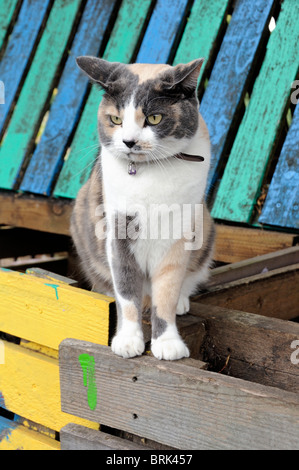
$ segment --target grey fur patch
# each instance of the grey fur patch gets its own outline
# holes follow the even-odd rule
[[[167,322],[159,317],[157,315],[157,307],[153,305],[152,310],[151,316],[152,330],[152,339],[156,339],[163,334],[166,330],[167,326]]]
[[[116,288],[120,295],[126,299],[133,301],[139,311],[141,311],[142,303],[143,274],[130,248],[131,244],[135,242],[127,238],[118,238],[118,234],[117,233],[112,241],[112,250],[113,254],[112,265],[116,287]],[[116,217],[116,222],[115,226],[118,227],[118,222],[120,218],[126,220],[126,228],[132,221],[132,217],[124,217],[120,215]]]

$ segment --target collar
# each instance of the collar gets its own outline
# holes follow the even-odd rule
[[[172,157],[169,158],[175,158],[187,161],[198,162],[203,162],[205,158],[199,155],[192,155],[184,153],[181,152],[181,153],[176,154]],[[137,171],[136,165],[134,161],[130,161],[128,165],[128,174],[132,175],[136,175]]]

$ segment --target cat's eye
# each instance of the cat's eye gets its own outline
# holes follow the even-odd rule
[[[149,125],[156,125],[160,123],[162,119],[162,115],[160,114],[155,114],[147,116],[146,120]]]
[[[110,118],[111,122],[116,125],[121,125],[122,123],[122,119],[120,117],[111,115]]]

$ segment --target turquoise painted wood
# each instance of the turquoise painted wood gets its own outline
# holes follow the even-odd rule
[[[235,139],[217,194],[212,212],[213,218],[246,223],[251,223],[255,204],[260,192],[266,170],[272,154],[290,96],[292,83],[297,76],[299,60],[299,3],[292,0],[284,0],[275,28],[271,35],[267,45],[267,51],[259,74],[255,82],[249,103]]]
[[[11,34],[3,57],[0,64],[0,80],[5,84],[5,104],[0,109],[0,135],[19,86],[30,56],[33,47],[37,38],[39,30],[50,2],[50,0],[38,0],[34,2],[31,0],[24,0],[15,25]]]
[[[57,69],[67,45],[71,30],[80,7],[81,0],[56,0],[52,8],[32,63],[23,86],[11,119],[7,131],[0,148],[0,188],[9,189],[13,188],[18,177],[24,159],[30,150],[30,145],[36,136],[46,102],[52,90],[51,88]]]
[[[176,0],[175,2],[172,0],[157,0],[157,1],[137,57],[136,62],[141,63],[168,63],[171,57],[172,47],[176,39],[180,26],[184,20],[187,13],[188,0]]]
[[[222,23],[226,21],[226,11],[230,0],[195,0],[190,14],[181,40],[177,50],[173,64],[186,63],[198,58],[205,58],[199,77],[199,83],[202,77],[205,67],[209,64],[215,48],[219,31]]]
[[[18,3],[18,0],[0,0],[0,50],[1,50],[3,43],[4,40],[7,33],[7,29],[11,21],[16,7]]]
[[[260,223],[283,227],[287,227],[299,229],[299,105],[297,104],[293,117],[293,120],[282,149],[269,189],[263,210],[259,220]]]
[[[86,103],[66,160],[64,163],[54,190],[54,196],[58,196],[70,198],[75,198],[80,188],[87,180],[89,176],[99,149],[97,126],[97,110],[101,100],[102,94],[97,87],[92,87]],[[138,0],[123,0],[113,29],[103,56],[104,59],[114,62],[122,62],[126,63],[130,62],[136,46],[151,4],[151,0],[143,0],[141,4]]]
[[[69,137],[78,119],[83,99],[87,89],[88,79],[76,65],[76,57],[83,55],[90,55],[97,56],[116,1],[106,0],[89,0],[86,5],[60,81],[58,85],[58,93],[51,108],[49,117],[46,127],[31,159],[20,188],[21,190],[39,194],[50,195],[52,183],[62,164]]]
[[[246,88],[246,84],[264,32],[268,26],[270,13],[275,0],[257,0],[248,2],[248,0],[238,0],[224,38],[210,77],[208,85],[202,100],[200,110],[209,129],[212,147],[212,157],[207,189],[214,184],[217,177],[217,170],[234,117],[241,104]]]

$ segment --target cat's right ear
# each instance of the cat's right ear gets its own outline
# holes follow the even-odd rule
[[[106,60],[91,56],[81,56],[76,59],[77,64],[88,77],[94,82],[98,84],[106,90],[109,88],[109,84],[110,82],[109,78],[116,67],[120,65],[119,63],[114,63],[106,61]]]

